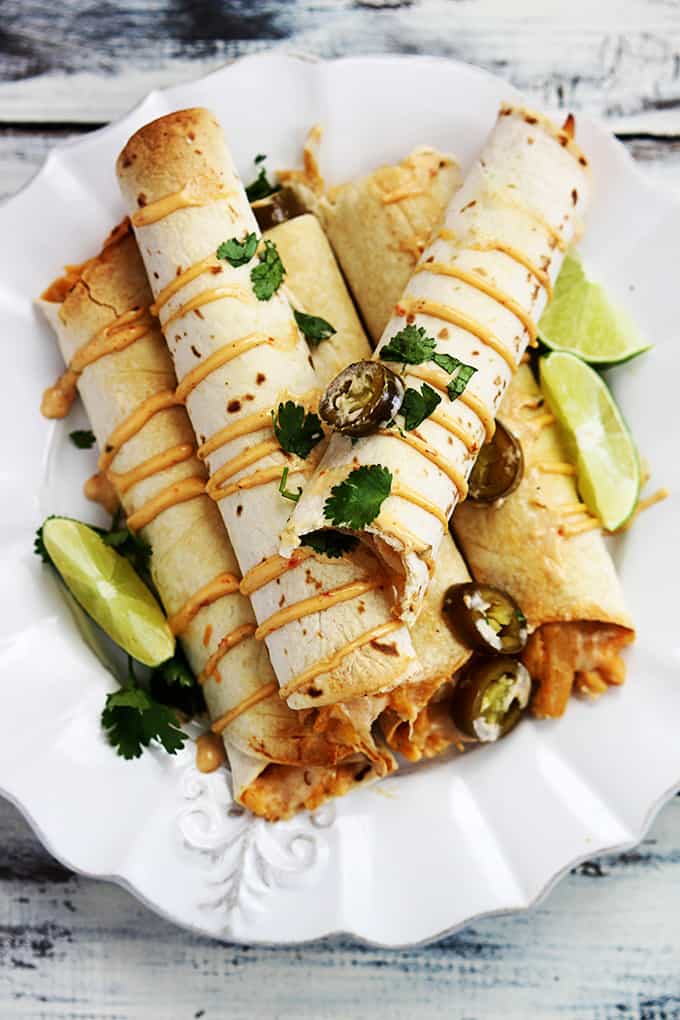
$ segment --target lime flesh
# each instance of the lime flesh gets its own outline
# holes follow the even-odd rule
[[[588,509],[597,516],[606,530],[614,530],[622,525],[635,509],[639,495],[640,475],[638,455],[630,433],[605,383],[597,373],[576,356],[561,352],[556,352],[540,360],[541,385],[547,400],[561,427],[576,466],[579,492]]]
[[[83,608],[106,633],[133,658],[153,668],[171,657],[174,653],[175,641],[158,602],[127,560],[106,544],[95,531],[80,522],[64,518],[52,518],[44,523],[43,540],[46,550],[68,589]]]
[[[569,352],[592,364],[614,364],[628,360],[649,349],[630,318],[624,311],[613,306],[601,285],[588,281],[577,256],[572,253],[566,256],[555,286],[554,296],[539,321],[539,335],[544,344],[552,350]]]

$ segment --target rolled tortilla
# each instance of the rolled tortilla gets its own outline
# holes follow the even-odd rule
[[[323,387],[348,363],[371,358],[371,346],[363,330],[325,234],[315,216],[307,215],[294,218],[266,232],[265,236],[275,241],[287,268],[287,287],[295,306],[325,319],[336,328],[336,334],[312,349],[318,384]],[[450,688],[458,672],[469,658],[471,652],[456,639],[443,617],[442,605],[445,592],[449,585],[470,580],[467,568],[451,536],[447,532],[442,541],[432,581],[417,620],[410,629],[420,668],[408,681],[391,692],[380,715],[380,725],[389,745],[403,752],[412,760],[420,758],[418,737],[412,733],[414,719],[433,698],[443,698],[442,685]],[[430,737],[426,744],[431,754],[447,745]],[[434,160],[437,166],[448,163],[443,158]],[[377,217],[372,224],[380,231]],[[399,262],[399,248],[394,252]]]
[[[504,107],[482,153],[447,209],[444,224],[423,254],[383,334],[376,354],[408,324],[421,329],[436,342],[437,354],[449,355],[475,372],[462,393],[451,400],[446,387],[458,374],[430,362],[405,367],[405,382],[419,391],[425,381],[441,395],[441,404],[417,429],[407,433],[393,426],[352,443],[344,436],[334,435],[294,511],[281,543],[281,555],[289,555],[305,532],[331,526],[323,511],[331,490],[357,465],[384,465],[402,492],[386,498],[376,519],[362,530],[362,540],[369,542],[395,578],[397,593],[396,613],[408,623],[418,616],[450,513],[467,492],[467,478],[483,441],[492,433],[497,409],[528,343],[534,339],[538,319],[575,227],[575,219],[588,203],[587,161],[566,131],[561,131],[545,118],[520,108]],[[416,491],[417,500],[404,495],[404,488]]]
[[[77,384],[103,457],[103,468],[114,485],[130,523],[149,517],[139,532],[151,547],[150,571],[174,630],[180,637],[194,672],[201,677],[210,716],[223,738],[233,774],[235,795],[240,802],[270,819],[286,817],[352,785],[358,775],[367,780],[391,767],[388,755],[375,753],[375,764],[314,730],[314,713],[294,713],[281,701],[264,645],[254,639],[255,621],[249,601],[239,592],[238,566],[214,502],[204,492],[205,468],[195,455],[195,438],[184,408],[174,403],[175,378],[172,362],[156,322],[147,314],[151,298],[144,268],[128,223],[113,232],[100,254],[50,286],[39,303],[56,332],[65,361],[74,366],[87,350],[97,356],[76,376],[67,372],[44,399],[48,409],[60,395],[65,414]],[[171,486],[186,487],[185,497],[161,509]],[[270,696],[239,713],[238,706],[267,688]],[[225,717],[236,710],[234,719],[225,726]]]
[[[454,514],[451,523],[475,580],[507,589],[523,608],[532,632],[524,659],[538,686],[532,701],[532,711],[539,716],[559,716],[564,712],[572,687],[592,696],[622,681],[626,671],[619,651],[633,637],[632,624],[606,544],[580,505],[567,451],[561,442],[557,425],[546,413],[539,389],[529,366],[522,364],[508,387],[498,417],[522,441],[527,471],[517,490],[497,507],[481,507],[465,501]],[[353,281],[354,297],[377,343],[411,272],[397,255],[410,235],[409,223],[376,213],[371,222],[371,235],[382,239],[380,251],[372,246],[370,258],[375,276],[368,282],[367,247],[361,225],[363,212],[376,191],[371,176],[333,189],[314,204],[347,278]],[[436,748],[451,725],[442,706],[434,705],[417,720],[409,739]],[[450,192],[432,189],[427,203],[416,197],[409,201],[419,206],[421,229],[434,231],[455,191],[455,181],[449,181]],[[544,472],[540,466],[563,464],[567,474]],[[583,527],[590,529],[580,534],[569,534]],[[559,506],[572,510],[565,516]]]
[[[211,477],[209,490],[217,500],[244,577],[244,591],[248,592],[283,695],[291,708],[317,707],[392,689],[417,667],[409,632],[393,618],[382,569],[366,549],[334,560],[317,554],[281,559],[278,555],[279,538],[292,506],[278,491],[284,469],[289,468],[288,490],[303,484],[310,464],[283,452],[273,435],[270,413],[286,398],[313,405],[317,385],[306,346],[297,330],[290,305],[280,290],[267,300],[257,299],[250,278],[258,259],[236,268],[215,254],[223,241],[259,232],[217,121],[207,110],[195,109],[171,114],[144,127],[132,137],[118,159],[118,174],[180,383],[178,391],[184,400]]]

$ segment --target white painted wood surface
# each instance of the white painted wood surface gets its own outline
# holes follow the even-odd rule
[[[487,919],[437,945],[398,953],[365,948],[345,938],[282,951],[214,943],[173,928],[117,887],[69,874],[44,851],[13,807],[0,801],[0,1020],[167,1020],[269,1020],[382,1020],[533,1020],[680,1020],[680,797],[666,806],[640,850],[581,866],[527,914]],[[121,4],[74,0],[0,0],[0,197],[13,193],[33,173],[54,143],[120,114],[151,88],[194,77],[235,56],[273,46],[323,56],[371,52],[427,52],[460,58],[505,75],[536,103],[583,109],[606,118],[644,170],[660,185],[680,189],[680,0],[513,0],[230,0],[129,0]]]

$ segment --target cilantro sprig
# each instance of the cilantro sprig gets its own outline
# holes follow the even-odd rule
[[[255,296],[260,300],[269,300],[282,284],[286,271],[275,244],[272,240],[264,239],[264,247],[259,254],[260,261],[251,271],[250,276]]]
[[[69,438],[75,447],[79,449],[90,449],[96,442],[94,434],[91,430],[74,430],[69,433]]]
[[[294,315],[296,323],[305,337],[310,347],[315,348],[322,342],[336,334],[337,330],[326,320],[321,317],[307,314],[294,309]]]
[[[390,338],[389,342],[380,349],[380,358],[385,361],[396,362],[404,364],[421,364],[432,359],[436,349],[436,340],[428,336],[424,327],[416,327],[412,325],[408,325]]]
[[[225,260],[229,262],[232,267],[239,267],[248,263],[254,257],[258,244],[258,238],[255,232],[251,232],[241,241],[233,237],[221,243],[216,250],[216,257],[220,260]]]
[[[391,493],[392,475],[389,469],[381,465],[365,465],[354,469],[344,480],[333,487],[324,505],[324,517],[337,527],[345,527],[355,530],[360,530],[372,522],[379,514],[382,504]]]
[[[172,709],[153,700],[142,687],[130,686],[111,693],[107,697],[101,720],[110,744],[116,748],[118,754],[128,760],[140,757],[144,748],[148,747],[153,740],[159,742],[167,752],[174,755],[184,747],[187,737],[177,724],[177,718]]]
[[[262,154],[257,154],[254,160],[254,165],[260,167],[257,177],[245,188],[246,194],[248,199],[251,203],[268,197],[280,190],[280,185],[272,185],[269,181],[264,163],[266,159],[266,155]]]
[[[404,427],[406,431],[411,431],[417,428],[424,420],[428,418],[435,409],[441,402],[441,397],[428,383],[423,383],[421,390],[410,388],[406,390],[399,413],[404,416]]]
[[[341,558],[345,553],[353,551],[358,546],[358,539],[354,536],[331,530],[317,530],[301,536],[301,544],[310,548],[316,552],[331,558]]]
[[[311,451],[323,437],[324,433],[318,415],[312,412],[306,412],[304,406],[289,400],[284,403],[279,403],[278,408],[272,412],[273,427],[276,437],[284,451],[296,455],[302,459],[306,459]]]
[[[419,327],[409,324],[393,336],[379,353],[382,360],[416,365],[431,361],[450,375],[454,376],[448,384],[447,391],[449,398],[453,401],[462,394],[473,375],[477,371],[476,367],[466,364],[453,356],[436,350],[437,342],[433,337],[428,336],[424,327]],[[408,390],[406,396],[410,393],[416,395],[410,398],[412,406],[422,406],[417,402],[417,390]],[[437,404],[432,404],[432,396],[423,397],[431,406],[429,414]]]

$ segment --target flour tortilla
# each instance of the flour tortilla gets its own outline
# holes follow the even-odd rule
[[[576,638],[585,638],[590,644],[588,670],[601,674],[607,684],[623,675],[623,665],[617,653],[633,636],[632,622],[603,536],[596,529],[570,539],[559,533],[564,521],[556,507],[577,503],[578,497],[573,476],[545,474],[538,469],[538,463],[569,460],[555,422],[538,429],[531,422],[544,413],[540,391],[529,367],[523,364],[510,383],[498,416],[521,441],[528,467],[518,489],[498,507],[478,507],[468,501],[457,507],[451,523],[475,580],[508,589],[522,606],[532,631],[526,660],[539,686],[531,706],[537,715],[562,715],[574,683],[579,684],[581,658]],[[386,173],[383,168],[367,177],[335,187],[327,195],[316,197],[315,208],[329,237],[365,321],[371,324],[371,338],[377,343],[418,259],[414,251],[410,268],[398,253],[408,248],[412,230],[406,218],[390,217],[388,208],[377,205],[375,197],[380,190],[375,178]],[[448,178],[448,189],[433,187],[423,195],[409,198],[411,220],[415,215],[425,235],[436,229],[456,189],[456,181]],[[410,747],[425,753],[440,748],[443,732],[453,739],[446,716],[437,703],[427,720],[424,712],[409,736]],[[372,209],[371,232],[381,240],[380,250],[368,247],[360,226],[368,208]],[[558,663],[550,648],[566,642],[568,646]],[[369,257],[373,275],[369,280]]]
[[[225,426],[257,411],[274,409],[285,398],[314,402],[317,383],[307,348],[296,327],[289,302],[281,290],[268,300],[256,300],[249,280],[255,261],[236,269],[224,260],[219,275],[200,276],[184,286],[160,312],[163,324],[188,300],[210,288],[224,285],[241,288],[239,297],[220,299],[179,317],[164,331],[179,379],[225,345],[256,333],[275,341],[248,351],[214,372],[188,395],[187,410],[201,444]],[[198,205],[174,212],[135,230],[154,295],[184,270],[215,252],[222,241],[259,231],[217,121],[206,109],[193,109],[171,114],[145,126],[130,139],[116,164],[121,188],[129,213],[188,188]],[[361,597],[363,613],[357,612],[357,601],[341,603],[277,629],[265,639],[276,676],[291,708],[318,707],[392,689],[418,668],[407,628],[394,629],[387,644],[372,641],[339,658],[349,643],[393,620],[388,587],[373,589]],[[220,500],[218,505],[243,574],[276,553],[292,504],[279,494],[277,481],[238,491]],[[259,624],[280,609],[357,579],[379,575],[380,566],[364,552],[334,560],[316,556],[251,594],[251,601]],[[206,458],[211,474],[244,450],[273,437],[270,427],[228,442]],[[284,466],[289,459],[278,449],[234,476],[238,482],[256,469]],[[287,486],[293,490],[304,483],[305,475],[293,463]],[[335,664],[307,681],[305,675],[334,657]]]
[[[378,350],[409,322],[437,339],[437,350],[476,368],[465,393],[479,401],[492,421],[513,373],[503,357],[463,326],[451,324],[438,315],[419,312],[417,301],[434,301],[490,330],[518,364],[530,337],[514,312],[472,284],[427,270],[429,262],[453,265],[503,292],[537,322],[546,300],[546,291],[521,262],[490,246],[495,242],[514,247],[555,282],[565,249],[587,204],[589,188],[587,162],[570,139],[545,118],[518,107],[503,107],[482,153],[448,207],[443,221],[447,236],[436,234],[419,261],[425,271],[414,273],[396,305],[378,346]],[[460,477],[459,485],[396,432],[367,436],[353,445],[344,436],[335,435],[294,511],[281,543],[281,554],[290,554],[304,533],[328,525],[323,508],[332,488],[357,465],[380,464],[390,469],[394,477],[429,499],[447,516],[451,515],[486,434],[482,417],[462,399],[451,401],[446,395],[447,374],[438,368],[443,392],[439,410],[454,427],[463,428],[476,446],[469,450],[451,431],[428,418],[415,432]],[[418,616],[445,529],[439,518],[401,496],[390,496],[383,504],[379,517],[361,532],[395,577],[398,616],[410,623]],[[418,390],[423,384],[409,368],[404,378]]]
[[[348,777],[363,771],[363,782],[392,767],[384,754],[375,754],[375,764],[357,756],[353,747],[343,746],[314,731],[313,717],[303,718],[274,696],[242,713],[224,732],[223,737],[232,770],[236,797],[270,818],[284,817],[350,783]],[[138,250],[129,230],[117,231],[118,238],[63,285],[49,288],[40,306],[56,332],[66,362],[94,335],[129,308],[149,306],[151,296]],[[177,612],[195,592],[222,572],[238,574],[236,559],[213,501],[204,494],[163,512],[140,532],[151,547],[151,573],[168,615]],[[159,330],[151,327],[148,334],[120,352],[102,358],[86,368],[79,379],[79,391],[101,450],[112,432],[145,398],[176,386],[172,362]],[[219,717],[274,678],[264,645],[250,637],[235,646],[220,660],[216,677],[207,678],[204,691],[211,719]],[[200,673],[222,637],[242,625],[255,623],[249,601],[237,591],[201,609],[183,634],[182,643],[195,674]],[[114,462],[115,471],[124,471],[179,443],[196,443],[185,409],[176,407],[159,412],[122,447]],[[195,457],[136,484],[121,496],[128,516],[166,486],[188,476],[204,477],[204,467]],[[301,765],[313,768],[310,782],[291,783],[291,768],[303,773]],[[257,797],[248,791],[257,783]]]

